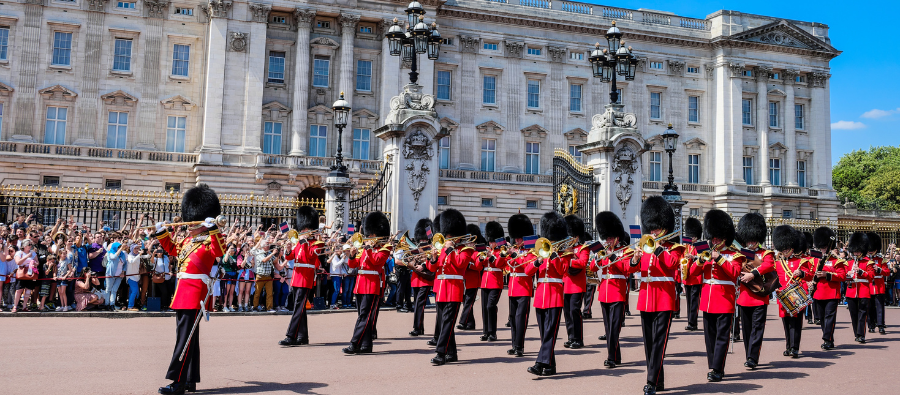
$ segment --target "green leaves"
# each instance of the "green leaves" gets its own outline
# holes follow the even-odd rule
[[[856,203],[859,208],[869,209],[900,210],[900,147],[883,146],[885,147],[871,147],[868,151],[857,150],[843,156],[833,170],[833,186],[842,200]]]

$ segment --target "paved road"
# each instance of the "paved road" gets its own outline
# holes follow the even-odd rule
[[[638,394],[645,382],[645,371],[639,316],[627,317],[622,339],[624,365],[611,370],[601,366],[607,350],[597,339],[602,330],[602,321],[596,317],[585,324],[588,347],[578,350],[565,350],[559,342],[557,349],[558,375],[539,379],[524,370],[533,363],[539,343],[533,313],[526,342],[526,358],[507,357],[509,330],[501,327],[499,343],[480,342],[480,308],[475,308],[479,331],[457,332],[461,362],[438,367],[428,364],[433,352],[425,345],[426,337],[409,338],[413,315],[383,310],[379,320],[379,337],[372,355],[346,356],[340,352],[351,336],[355,313],[322,314],[310,317],[311,346],[283,349],[275,343],[283,338],[289,317],[272,315],[217,317],[201,324],[202,372],[201,394],[384,394],[391,393],[482,394],[534,394],[565,393]],[[94,394],[150,394],[166,383],[164,376],[174,343],[174,319],[165,317],[120,319],[67,317],[19,317],[0,319],[0,338],[4,339],[1,351],[3,371],[0,394],[45,393]],[[783,358],[783,330],[775,307],[771,306],[760,368],[748,372],[742,365],[745,359],[742,345],[727,359],[726,378],[722,383],[706,383],[707,368],[703,332],[684,332],[685,318],[674,321],[665,362],[667,394],[742,393],[763,389],[772,394],[853,394],[890,390],[883,379],[893,377],[900,350],[900,309],[887,309],[888,335],[869,334],[869,344],[854,343],[846,308],[839,308],[835,350],[826,352],[819,350],[821,332],[816,328],[804,329],[800,359]],[[433,328],[434,310],[426,312],[426,329]],[[501,301],[501,324],[507,313],[505,296]]]

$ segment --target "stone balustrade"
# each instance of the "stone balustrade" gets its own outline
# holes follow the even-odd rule
[[[460,170],[442,169],[440,172],[440,178],[446,180],[450,180],[454,179],[471,181],[495,183],[511,183],[520,184],[524,183],[531,184],[551,184],[552,180],[552,176],[548,175],[495,172],[476,171],[468,170]]]
[[[707,20],[683,17],[671,14],[642,10],[635,10],[569,1],[533,0],[486,0],[490,2],[509,5],[560,11],[585,15],[594,15],[611,20],[623,20],[652,25],[659,25],[685,29],[710,31],[710,24]]]
[[[329,169],[334,163],[334,157],[316,157],[285,155],[261,154],[257,154],[255,163],[257,167],[272,167],[293,169],[300,168],[314,168]],[[381,170],[384,162],[377,160],[366,160],[352,159],[344,158],[344,165],[352,172],[376,173]]]
[[[145,161],[193,164],[197,162],[197,154],[123,149],[46,144],[19,142],[0,142],[0,152],[36,155],[49,155],[57,157],[88,158],[100,160]]]

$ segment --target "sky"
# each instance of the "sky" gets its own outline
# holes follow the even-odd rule
[[[720,9],[811,22],[819,22],[828,25],[832,46],[843,53],[831,61],[830,97],[831,102],[832,148],[833,165],[837,163],[841,156],[855,150],[866,150],[873,146],[900,145],[900,54],[892,37],[896,37],[896,24],[892,22],[900,13],[900,0],[878,0],[859,3],[860,8],[847,3],[830,0],[808,1],[691,1],[629,0],[612,1],[580,0],[581,2],[633,9],[642,8],[672,12],[678,15],[702,19]]]

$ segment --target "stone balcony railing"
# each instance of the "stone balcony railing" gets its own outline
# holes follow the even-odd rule
[[[625,20],[644,24],[670,26],[678,28],[706,31],[710,31],[710,24],[708,20],[683,17],[671,14],[655,12],[647,10],[638,10],[583,3],[573,1],[549,0],[486,0],[492,3],[498,3],[526,7],[559,11],[585,15],[590,15],[612,20]]]
[[[809,197],[816,198],[820,196],[827,197],[834,191],[824,191],[820,195],[820,190],[811,188],[799,187],[777,186],[769,186],[765,187],[758,185],[748,185],[744,186],[734,186],[737,191],[755,195]],[[679,191],[684,192],[707,193],[715,193],[715,186],[706,184],[679,184]],[[643,181],[642,185],[644,190],[657,191],[663,190],[666,182]]]
[[[467,180],[472,181],[493,183],[538,184],[545,184],[550,185],[553,178],[549,175],[512,173],[463,170],[458,170],[442,169],[440,172],[440,179]]]
[[[256,154],[256,167],[267,167],[292,169],[307,168],[316,168],[329,169],[334,163],[334,157],[320,157],[265,154]],[[364,160],[344,158],[344,164],[350,172],[376,173],[381,170],[384,162],[377,160]]]
[[[31,143],[17,142],[0,142],[0,152],[36,155],[46,155],[59,157],[86,158],[94,160],[146,161],[155,162],[165,162],[177,164],[193,164],[197,162],[197,154],[191,153],[183,153],[106,148]]]
[[[680,191],[685,192],[713,193],[715,192],[715,188],[713,185],[701,184],[679,184],[678,186]],[[648,190],[663,190],[667,182],[643,181],[643,189]]]

